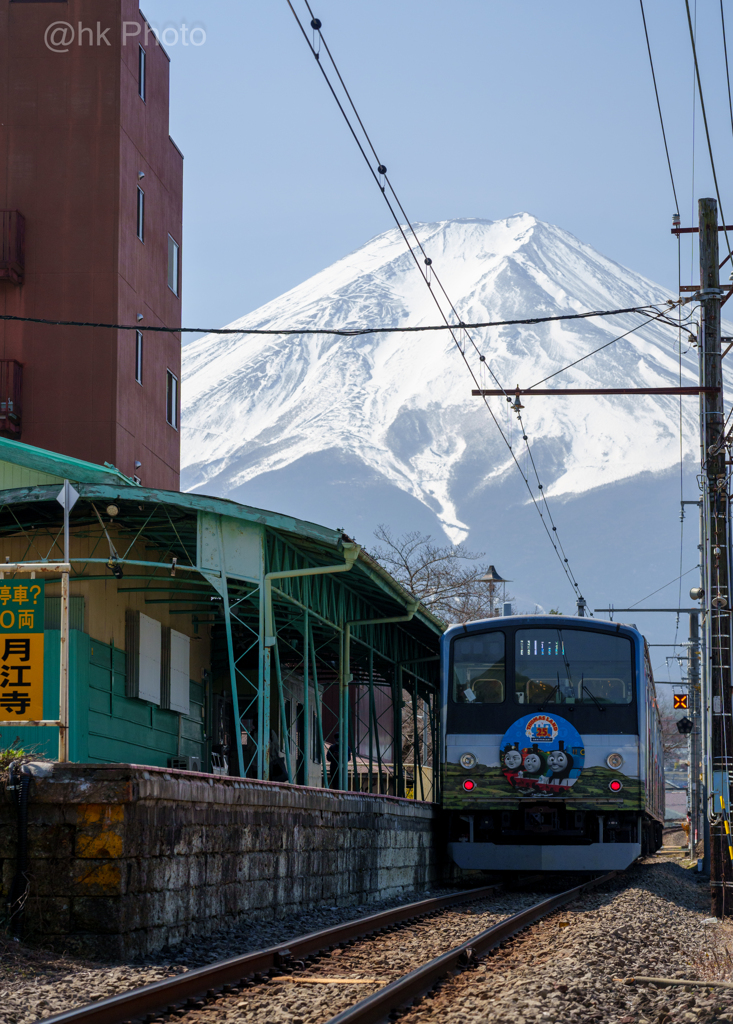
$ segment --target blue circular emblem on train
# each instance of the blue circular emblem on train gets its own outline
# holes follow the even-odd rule
[[[522,795],[561,794],[576,783],[584,765],[585,752],[582,738],[573,725],[563,718],[545,713],[534,713],[515,721],[506,732],[500,744],[500,752],[502,773],[511,786]]]

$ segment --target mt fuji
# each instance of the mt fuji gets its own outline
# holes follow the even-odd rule
[[[448,331],[344,337],[325,335],[208,335],[183,348],[183,487],[343,528],[369,548],[374,527],[382,521],[397,531],[416,529],[479,549],[511,579],[519,598],[545,606],[573,600],[510,452],[481,399],[470,396],[474,383]],[[679,563],[680,459],[688,498],[697,498],[693,469],[698,447],[697,399],[647,396],[527,397],[522,415],[528,442],[570,563],[589,599],[622,602],[658,579],[664,583]],[[663,303],[674,297],[666,289],[604,256],[562,229],[524,213],[497,221],[466,219],[416,225],[416,232],[462,322],[506,320]],[[428,326],[442,321],[398,229],[386,231],[309,280],[230,325],[234,328],[352,328],[383,326]],[[648,319],[639,313],[609,317],[473,330],[472,336],[485,364],[469,345],[466,355],[482,387],[528,388]],[[697,350],[684,342],[680,359],[677,329],[651,322],[546,382],[543,387],[653,387],[697,383]],[[504,397],[488,399],[495,416],[539,498],[519,424]],[[689,523],[686,559],[695,565],[696,525]]]

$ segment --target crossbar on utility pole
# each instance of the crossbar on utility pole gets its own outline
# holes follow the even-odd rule
[[[514,390],[494,389],[473,389],[471,393],[473,397],[498,397],[505,396],[509,402],[512,397],[547,396],[615,396],[633,395],[686,396],[696,397],[700,394],[707,394],[720,393],[720,387],[696,386],[672,386],[625,388],[560,388],[544,389],[536,388],[522,389],[517,386]]]
[[[700,387],[718,389],[701,394],[701,425],[704,532],[703,548],[705,621],[708,641],[705,669],[707,676],[710,706],[702,709],[704,727],[709,723],[709,750],[712,786],[706,812],[710,817],[710,858],[711,910],[716,917],[724,917],[726,910],[726,891],[733,883],[729,822],[731,756],[733,752],[733,731],[731,727],[731,621],[729,581],[730,563],[728,540],[730,521],[729,495],[726,480],[726,451],[723,443],[724,425],[718,249],[718,210],[716,200],[699,199],[699,244],[702,320],[700,355]]]

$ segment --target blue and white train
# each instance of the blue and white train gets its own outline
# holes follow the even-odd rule
[[[537,615],[494,618],[452,627],[442,636],[442,671],[443,807],[448,813],[449,854],[460,868],[494,870],[622,870],[640,856],[650,854],[661,846],[664,811],[663,757],[659,714],[646,641],[634,627],[595,619]]]

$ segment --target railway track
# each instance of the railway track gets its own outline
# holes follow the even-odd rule
[[[43,1024],[151,1024],[162,1019],[210,1020],[219,1012],[225,1014],[229,1001],[248,992],[255,997],[260,986],[268,992],[292,981],[299,987],[343,985],[358,993],[358,985],[378,984],[379,978],[326,977],[315,965],[326,955],[349,951],[351,947],[378,942],[380,937],[421,923],[467,905],[489,901],[507,888],[502,883],[413,903],[302,936],[279,945],[226,960],[43,1019]],[[614,877],[612,871],[523,908],[447,950],[384,985],[330,1018],[328,1024],[368,1024],[392,1020],[439,989],[445,981],[475,966],[488,952],[589,889]],[[539,875],[523,879],[525,885],[538,880]],[[319,1020],[326,1019],[321,1010]]]

